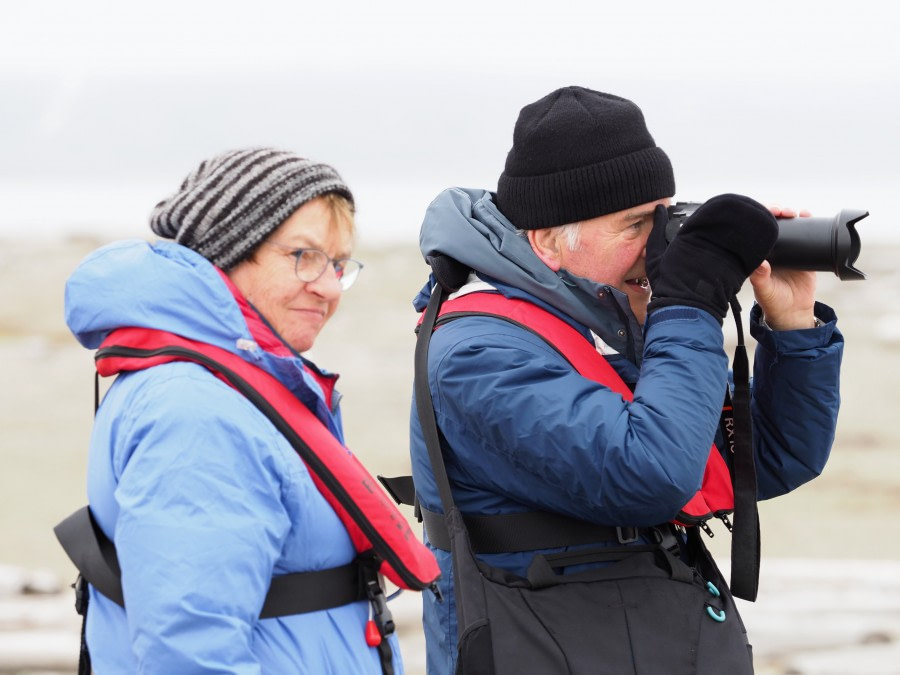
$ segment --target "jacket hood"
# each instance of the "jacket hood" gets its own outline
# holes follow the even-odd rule
[[[305,371],[304,364],[317,374],[335,380],[334,376],[319,370],[315,366],[292,351],[245,301],[243,308],[220,271],[202,256],[190,249],[170,241],[148,242],[137,238],[111,243],[89,254],[70,275],[65,287],[65,318],[68,326],[79,342],[88,349],[96,349],[111,332],[120,327],[136,327],[162,330],[219,347],[238,354],[276,377],[309,405],[317,398],[325,398],[321,382]]]
[[[627,297],[621,291],[565,272],[555,273],[536,256],[527,240],[518,233],[515,227],[497,208],[489,191],[475,189],[451,188],[438,195],[428,208],[420,232],[420,249],[425,258],[437,253],[445,254],[468,266],[478,274],[534,296],[589,328],[620,353],[632,355],[641,353],[642,330],[631,310]],[[418,310],[430,294],[429,285],[415,302]]]
[[[171,242],[151,243],[136,239],[114,242],[93,252],[82,261],[67,281],[65,292],[65,315],[68,326],[80,343],[90,349],[96,349],[111,331],[121,327],[141,327],[159,329],[233,350],[236,336],[250,337],[238,304],[216,268],[200,255],[185,247]]]

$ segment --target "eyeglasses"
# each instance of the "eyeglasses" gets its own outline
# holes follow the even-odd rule
[[[331,258],[323,251],[313,248],[296,248],[274,242],[263,242],[289,252],[295,260],[295,274],[300,281],[307,283],[315,281],[321,277],[329,265],[333,266],[334,272],[342,291],[349,289],[356,280],[363,265],[358,261],[348,257],[336,259]]]

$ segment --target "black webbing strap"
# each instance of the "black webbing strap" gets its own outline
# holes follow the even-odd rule
[[[463,515],[473,551],[480,554],[510,553],[588,544],[610,541],[623,544],[635,541],[642,532],[637,528],[628,527],[619,528],[589,523],[550,512],[533,511],[518,513],[487,515]],[[450,538],[443,514],[420,508],[429,542],[439,549],[450,551]]]
[[[436,484],[445,514],[456,508],[440,446],[440,435],[438,430],[428,378],[428,354],[430,341],[439,309],[445,297],[445,290],[439,282],[434,287],[418,331],[414,360],[414,393],[418,415]]]
[[[413,506],[415,509],[415,516],[419,522],[422,522],[420,507],[415,491],[415,487],[413,479],[411,475],[406,475],[391,477],[387,477],[379,474],[377,478],[382,485],[395,502],[399,505]]]
[[[99,592],[120,606],[124,606],[124,599],[120,581],[121,573],[114,545],[105,535],[97,524],[90,511],[89,507],[85,506],[77,510],[54,527],[54,532],[63,548],[83,578],[93,585]]]
[[[263,619],[323,610],[366,599],[365,587],[360,583],[360,567],[355,561],[342,566],[322,570],[290,574],[273,577],[259,618]]]
[[[643,535],[653,538],[658,528],[615,527],[595,524],[554,513],[541,511],[529,511],[519,513],[463,516],[474,552],[484,554],[520,552],[612,541],[619,543],[628,543]],[[450,539],[443,514],[423,508],[417,501],[412,476],[377,477],[398,504],[415,506],[417,516],[424,525],[430,543],[438,549],[450,551]]]
[[[289,574],[273,577],[259,619],[305,613],[337,607],[367,598],[360,562],[355,561],[346,565],[322,570]],[[124,599],[121,584],[121,574],[114,546],[98,526],[86,505],[54,527],[57,538],[83,578],[107,598],[124,607]]]
[[[732,366],[734,385],[733,401],[734,423],[734,450],[733,465],[734,507],[731,557],[732,561],[731,590],[734,596],[750,601],[756,600],[758,590],[761,544],[757,497],[757,478],[752,437],[749,379],[749,362],[745,345],[741,317],[741,309],[736,296],[731,299],[731,307],[737,329],[737,344]]]

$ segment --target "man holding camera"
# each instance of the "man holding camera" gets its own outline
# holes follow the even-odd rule
[[[523,311],[514,322],[479,310],[455,313],[432,333],[427,360],[427,378],[452,496],[472,529],[478,516],[543,514],[597,526],[595,542],[574,538],[571,544],[529,544],[528,519],[507,548],[472,544],[480,563],[525,579],[536,553],[595,547],[659,546],[694,566],[697,524],[683,508],[697,495],[715,453],[732,470],[723,403],[730,377],[721,328],[731,300],[749,277],[757,302],[749,314],[750,332],[756,340],[751,410],[759,500],[789,492],[821,473],[833,442],[839,402],[839,372],[843,343],[832,309],[815,301],[815,273],[771,268],[765,259],[778,237],[775,216],[792,217],[792,212],[772,212],[747,197],[726,194],[709,200],[692,215],[669,244],[665,240],[666,208],[675,192],[672,164],[648,132],[640,109],[629,100],[579,87],[564,87],[521,109],[497,192],[451,188],[432,201],[422,225],[420,244],[435,273],[414,303],[422,311],[440,281],[453,299],[489,295],[518,302]],[[425,595],[424,619],[429,674],[453,673],[457,658],[457,579],[440,520],[425,518],[426,536],[441,565],[443,599]],[[581,374],[564,348],[546,336],[544,323],[562,320],[610,366],[627,390]],[[444,512],[418,413],[414,405],[411,426],[411,455],[417,498],[426,516]],[[637,665],[641,651],[661,650],[653,641],[624,637],[622,652]],[[643,599],[622,597],[610,614]],[[448,265],[459,279],[446,282]],[[522,647],[538,637],[521,635]],[[605,672],[626,672],[612,663]],[[657,672],[680,672],[677,665]]]

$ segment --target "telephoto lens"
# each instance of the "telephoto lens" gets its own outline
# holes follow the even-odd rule
[[[842,280],[861,280],[867,277],[854,266],[861,249],[860,238],[855,225],[868,215],[868,211],[855,209],[844,209],[832,218],[814,217],[778,218],[779,233],[774,248],[767,258],[773,267],[803,270],[832,272]],[[696,202],[679,202],[668,208],[669,220],[666,230],[666,241],[670,243],[685,221],[702,203]]]

